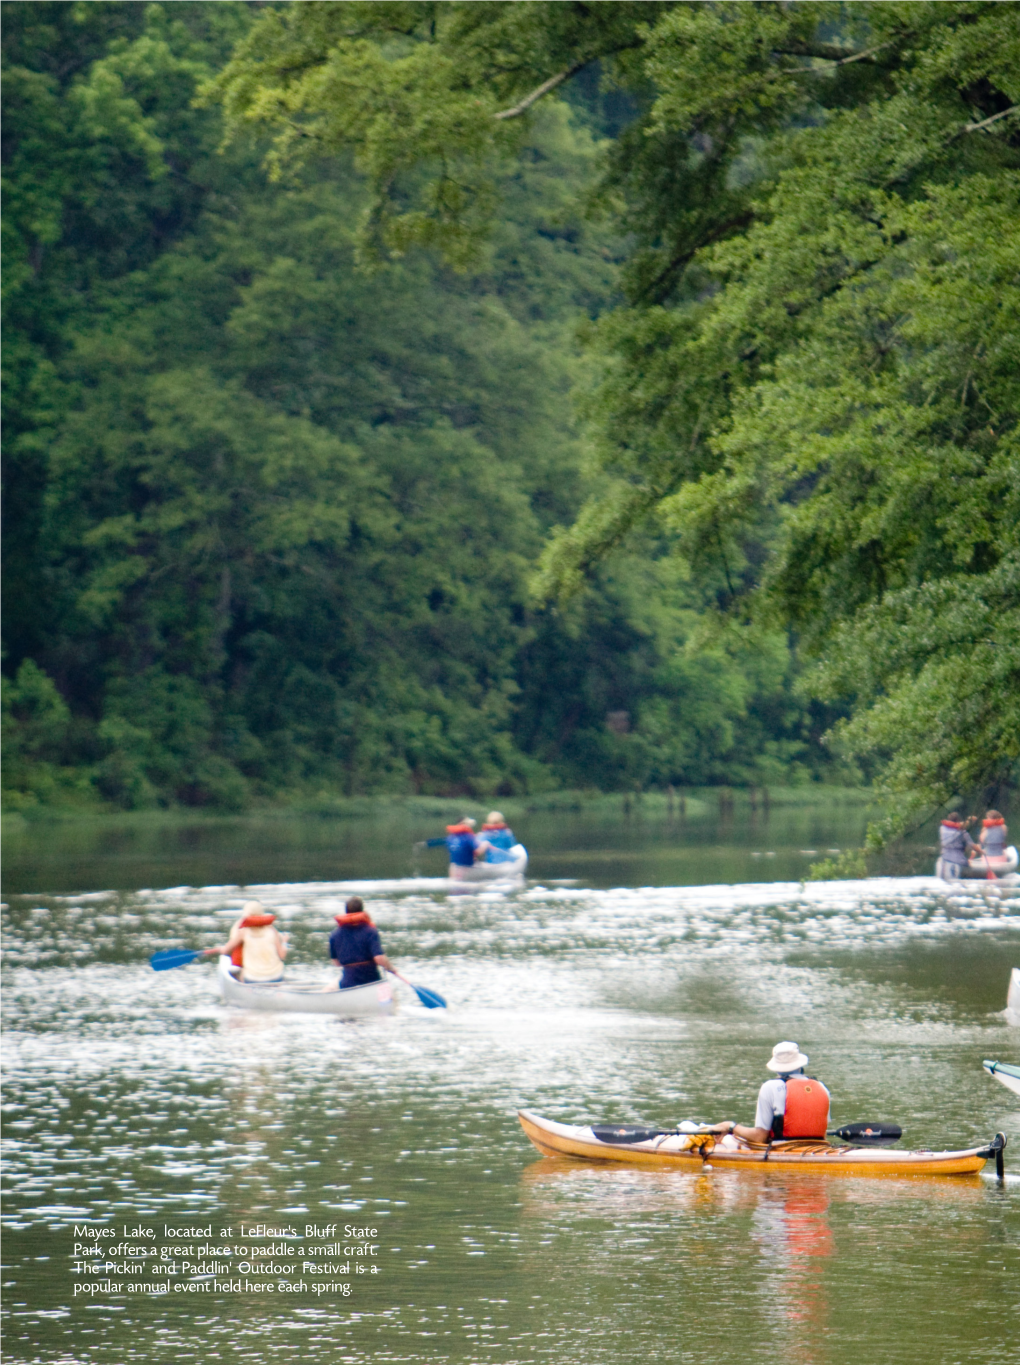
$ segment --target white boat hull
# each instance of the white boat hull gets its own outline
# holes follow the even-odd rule
[[[451,864],[449,871],[450,880],[457,883],[501,882],[523,879],[528,863],[528,854],[523,845],[517,844],[507,850],[508,858],[499,862],[477,862],[471,867],[461,867]]]
[[[1020,1096],[1020,1068],[1010,1066],[1004,1067],[1001,1063],[985,1061],[983,1065],[986,1071],[1015,1094]]]
[[[991,857],[981,854],[974,857],[961,869],[963,879],[987,878],[990,872],[994,878],[1010,877],[1017,869],[1020,859],[1016,846],[1009,846],[1001,857]],[[945,861],[940,857],[936,862],[935,875],[950,881],[962,879],[954,877],[945,878]]]
[[[1011,971],[1010,981],[1008,989],[1005,1016],[1008,1023],[1020,1026],[1020,968],[1014,967]]]
[[[367,1018],[392,1014],[394,1007],[393,993],[389,980],[383,980],[341,990],[337,988],[323,990],[320,986],[286,982],[267,984],[246,983],[239,980],[231,966],[229,957],[222,955],[219,959],[217,982],[221,997],[229,1005],[256,1011],[324,1014],[344,1018]]]

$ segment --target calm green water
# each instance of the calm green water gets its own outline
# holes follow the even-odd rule
[[[1020,1061],[1020,1032],[1002,1017],[1010,966],[1020,965],[1020,898],[944,897],[922,881],[800,885],[807,850],[847,845],[859,814],[773,813],[767,828],[724,831],[647,822],[616,834],[578,814],[518,829],[535,852],[532,881],[516,894],[446,898],[425,858],[413,878],[407,838],[397,852],[314,821],[282,838],[241,821],[197,829],[190,847],[136,833],[103,850],[70,833],[11,855],[5,919],[5,1359],[29,1362],[456,1362],[701,1363],[778,1352],[792,1362],[1014,1362],[1020,1301],[1020,1100],[981,1072],[982,1057]],[[685,1117],[751,1119],[765,1059],[779,1037],[796,1038],[834,1094],[833,1119],[897,1119],[910,1146],[961,1147],[1007,1132],[1007,1177],[874,1181],[712,1171],[695,1175],[594,1167],[539,1158],[514,1120],[521,1105],[561,1118],[672,1122]],[[257,1224],[374,1225],[378,1272],[351,1278],[351,1296],[209,1294],[75,1298],[72,1229],[86,1221],[111,1227]],[[328,927],[353,877],[374,884],[372,907],[388,951],[408,975],[448,997],[450,1011],[427,1013],[406,993],[394,1018],[355,1024],[311,1016],[256,1016],[219,1005],[209,963],[155,976],[146,960],[159,946],[214,943],[251,887],[287,923],[295,975],[322,976]]]
[[[368,802],[361,817],[263,815],[212,818],[200,815],[146,813],[49,823],[6,817],[4,831],[4,886],[7,893],[68,892],[166,886],[394,878],[444,875],[446,862],[441,850],[415,851],[415,843],[438,834],[463,811],[483,819],[486,807],[469,802],[462,806],[410,802],[379,806]],[[579,879],[593,887],[799,880],[821,855],[861,844],[867,819],[876,815],[856,794],[821,788],[790,793],[790,803],[752,810],[742,793],[735,812],[720,812],[718,794],[690,798],[668,810],[662,798],[602,797],[577,809],[508,809],[509,817],[530,851],[530,875],[541,880]],[[896,872],[930,871],[935,857],[918,845],[899,855]]]

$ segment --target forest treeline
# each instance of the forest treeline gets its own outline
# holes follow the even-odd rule
[[[5,504],[4,727],[7,801],[243,805],[311,790],[505,793],[553,787],[766,783],[872,770],[919,800],[1011,780],[1020,746],[1018,563],[1018,9],[988,4],[360,4],[4,4]]]

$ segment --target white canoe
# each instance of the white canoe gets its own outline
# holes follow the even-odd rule
[[[476,863],[471,867],[461,867],[451,864],[449,872],[450,880],[455,883],[502,882],[524,879],[529,857],[526,848],[518,843],[506,851],[507,855],[505,859],[498,862],[481,861]]]
[[[1008,989],[1005,1016],[1008,1023],[1020,1026],[1020,968],[1014,967],[1011,971],[1010,981]]]
[[[991,857],[982,853],[972,856],[966,867],[971,879],[978,877],[987,878],[990,872],[994,878],[1003,878],[1015,873],[1020,862],[1020,854],[1015,846],[1008,846],[1002,856]],[[941,877],[943,860],[939,858],[936,863],[936,875]]]
[[[239,980],[228,956],[220,955],[217,980],[220,993],[226,1003],[250,1010],[323,1014],[346,1018],[376,1017],[391,1014],[394,1008],[392,987],[387,979],[341,990],[337,988],[325,989],[315,984],[287,981],[265,984],[247,983]]]

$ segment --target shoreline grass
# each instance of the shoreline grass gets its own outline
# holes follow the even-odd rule
[[[138,810],[40,805],[2,813],[2,827],[7,837],[17,837],[19,831],[48,826],[180,827],[186,825],[224,826],[286,822],[298,819],[338,820],[432,820],[450,824],[463,815],[473,815],[481,824],[490,809],[499,808],[510,823],[538,814],[583,815],[596,818],[675,819],[715,816],[725,819],[738,814],[794,809],[881,806],[872,789],[819,784],[751,790],[720,787],[676,788],[672,793],[659,791],[632,792],[562,791],[503,798],[451,797],[404,795],[341,796],[325,793],[231,812],[205,807],[178,806]]]

